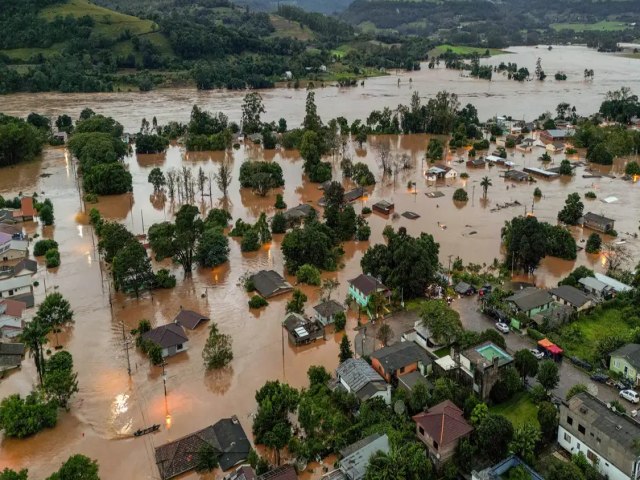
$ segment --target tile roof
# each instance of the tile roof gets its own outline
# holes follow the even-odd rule
[[[549,292],[553,295],[566,301],[577,308],[581,307],[591,300],[590,298],[578,289],[570,285],[562,285],[557,287],[550,290]]]
[[[423,428],[426,435],[432,438],[442,446],[455,442],[471,433],[474,428],[463,418],[463,412],[454,404],[450,400],[446,400],[425,411],[413,417],[414,422]]]
[[[553,300],[550,294],[545,290],[539,289],[535,287],[527,287],[506,298],[506,300],[512,302],[521,310],[526,312],[549,303]]]
[[[236,417],[220,420],[215,424],[166,444],[155,449],[156,462],[162,479],[166,480],[191,470],[195,468],[197,453],[208,442],[220,455],[218,459],[221,470],[226,470],[246,459],[251,448],[250,444],[242,427]]]
[[[235,470],[232,474],[230,474],[228,478],[224,477],[225,479],[230,480],[256,480],[257,478],[256,473],[250,465],[242,465]]]
[[[287,292],[293,289],[293,288],[280,274],[273,270],[262,270],[252,275],[251,278],[256,289],[260,295],[266,298]]]
[[[0,314],[17,318],[21,318],[26,308],[26,303],[21,301],[15,300],[11,298],[6,299],[0,299]]]
[[[210,318],[197,312],[190,310],[185,309],[181,309],[174,319],[174,323],[177,323],[182,326],[193,330],[198,326],[200,322],[206,321],[210,320]]]
[[[422,362],[425,366],[432,363],[430,358],[425,351],[413,342],[409,341],[399,342],[376,351],[369,356],[378,360],[384,369],[385,372],[390,373],[417,362]]]
[[[149,340],[162,348],[167,348],[179,345],[188,341],[188,337],[186,336],[183,328],[180,325],[173,323],[168,324],[157,327],[143,334],[143,338]]]
[[[316,312],[322,317],[327,318],[337,314],[337,313],[346,311],[345,309],[341,304],[334,300],[327,300],[313,307]]]
[[[340,461],[340,468],[350,480],[360,480],[364,478],[368,464],[370,459],[376,452],[381,451],[388,454],[390,450],[388,435],[376,433],[364,438],[340,451],[342,458]]]
[[[363,295],[367,296],[373,293],[379,289],[387,289],[384,285],[374,277],[370,275],[365,274],[361,274],[355,278],[348,281],[349,284],[359,291],[363,293]]]
[[[353,392],[357,392],[370,382],[380,382],[384,384],[386,383],[382,377],[362,358],[350,358],[340,364],[336,371],[338,377],[346,383]]]
[[[36,212],[34,206],[33,197],[21,197],[21,206],[20,210],[14,211],[13,216],[14,218],[21,217],[32,217],[36,216]]]
[[[623,358],[629,362],[635,369],[640,369],[640,344],[629,343],[623,346],[611,353],[611,357],[619,357]]]

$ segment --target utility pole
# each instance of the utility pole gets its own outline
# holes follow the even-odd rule
[[[129,353],[129,344],[127,340],[125,335],[125,331],[124,320],[123,320],[121,325],[122,327],[122,334],[124,346],[126,353],[128,374],[130,378],[131,376],[131,367]]]
[[[472,188],[472,206],[474,206],[475,192],[475,185],[473,185]]]
[[[145,234],[144,220],[143,215],[143,211],[141,208],[141,217],[142,229],[142,233]]]
[[[453,256],[453,254],[449,254],[451,255],[448,255],[449,264],[448,265],[448,282],[451,283],[451,260]]]
[[[164,392],[165,400],[167,396],[166,379],[165,367],[166,363],[163,358],[163,361],[161,365],[162,367],[162,376],[163,380]]]

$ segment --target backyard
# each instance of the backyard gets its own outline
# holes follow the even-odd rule
[[[537,417],[537,407],[533,402],[529,393],[525,391],[522,391],[513,396],[512,398],[500,404],[490,407],[490,412],[504,416],[516,427],[525,423],[531,423],[539,427],[539,423]]]

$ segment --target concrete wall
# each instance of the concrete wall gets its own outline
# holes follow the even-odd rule
[[[434,439],[428,436],[426,432],[421,432],[421,428],[419,424],[416,423],[416,434],[420,441],[422,441],[428,448],[430,458],[432,459],[437,466],[445,462],[454,456],[457,445],[457,442],[452,442],[446,445],[435,445]]]
[[[623,472],[611,463],[605,458],[597,452],[591,449],[571,432],[560,426],[558,432],[558,442],[562,448],[572,454],[577,454],[581,451],[589,461],[593,464],[589,456],[594,455],[597,459],[597,468],[601,474],[610,480],[629,480],[632,478]]]

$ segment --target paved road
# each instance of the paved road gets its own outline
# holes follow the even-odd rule
[[[629,411],[638,408],[625,400],[620,398],[617,390],[609,386],[591,381],[588,374],[574,366],[569,360],[567,358],[559,364],[560,381],[558,387],[552,392],[563,400],[572,386],[579,383],[589,386],[600,400],[607,402],[618,399]],[[457,299],[452,306],[460,313],[462,325],[466,329],[479,332],[494,327],[495,322],[480,312],[476,296]],[[354,344],[356,354],[361,356],[363,345],[365,354],[370,354],[373,350],[381,348],[380,342],[375,340],[377,329],[380,323],[376,325],[368,324],[366,330],[362,329],[357,335]],[[412,328],[418,317],[415,312],[404,311],[395,314],[385,321],[393,328],[394,336],[391,343],[399,341],[402,333]],[[505,336],[508,353],[512,354],[521,349],[535,347],[535,342],[527,336],[512,332]]]
[[[592,390],[601,401],[608,402],[617,399],[630,410],[634,408],[632,404],[620,398],[617,390],[604,384],[593,382],[588,374],[574,366],[569,360],[565,359],[559,365],[560,381],[558,387],[552,392],[563,400],[571,387],[576,384],[581,383],[588,386],[592,385]],[[495,321],[480,313],[476,296],[457,299],[452,306],[460,313],[462,323],[465,329],[479,331],[494,327]],[[512,354],[520,349],[536,347],[534,340],[525,335],[512,332],[505,336],[508,353]]]

